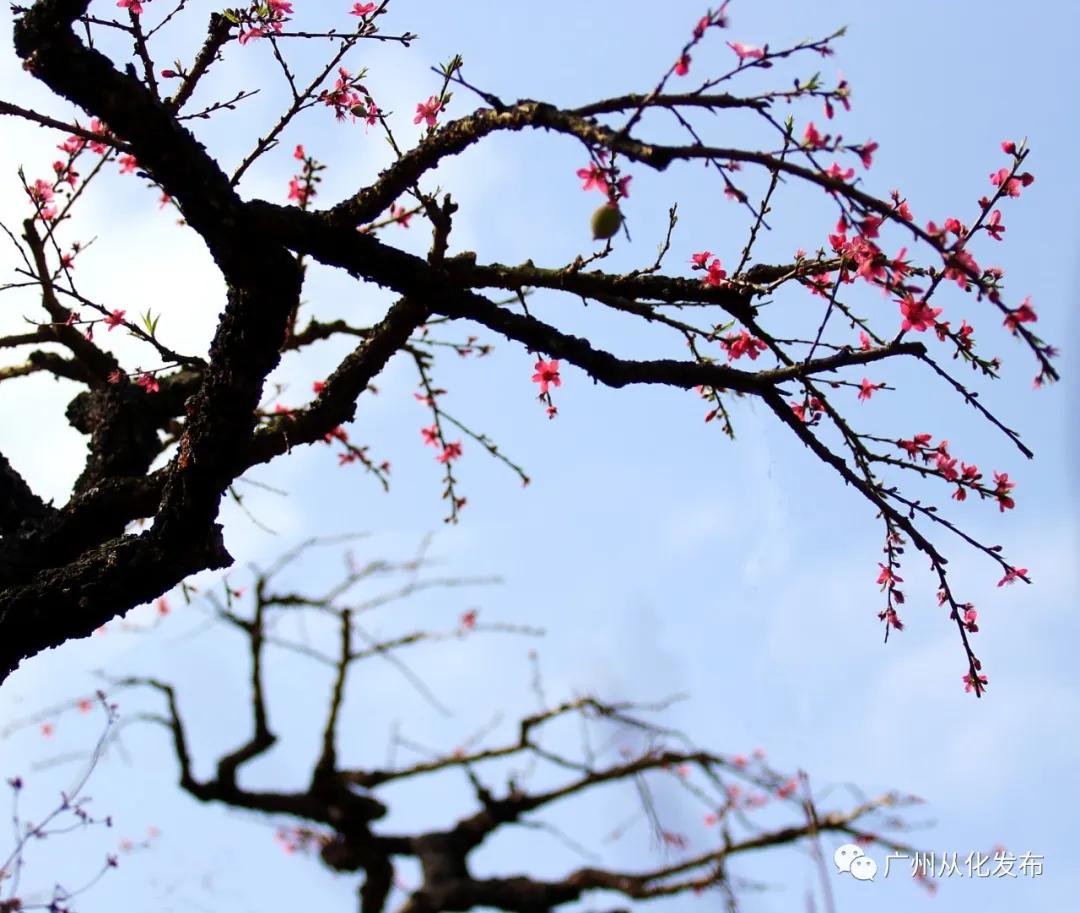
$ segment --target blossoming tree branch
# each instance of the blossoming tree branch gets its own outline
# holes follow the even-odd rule
[[[881,618],[885,636],[902,629],[903,579],[914,550],[930,565],[942,614],[962,642],[964,686],[979,696],[988,683],[975,650],[976,611],[949,575],[946,550],[951,543],[979,551],[1002,584],[1031,578],[996,546],[980,542],[921,495],[917,476],[949,498],[1010,510],[1016,493],[1005,461],[1033,454],[965,382],[961,370],[994,379],[1001,363],[982,346],[1006,342],[1034,359],[1036,386],[1056,379],[1052,348],[1036,335],[1034,304],[1005,290],[1001,269],[982,262],[1004,235],[1007,210],[1032,182],[1025,143],[1006,139],[972,178],[972,207],[965,213],[915,216],[901,190],[870,192],[867,178],[878,143],[846,141],[836,125],[852,102],[850,85],[797,74],[832,52],[840,33],[779,49],[729,40],[728,3],[687,24],[685,41],[649,90],[570,108],[535,100],[508,101],[466,80],[459,57],[439,68],[406,121],[379,106],[376,74],[360,74],[349,58],[365,42],[396,43],[405,54],[417,35],[384,30],[390,1],[302,9],[278,0],[212,14],[201,46],[167,65],[154,56],[162,35],[191,10],[161,0],[42,0],[16,9],[15,49],[26,70],[56,95],[49,111],[0,99],[0,112],[57,132],[57,160],[24,173],[25,213],[5,229],[20,258],[10,287],[35,288],[40,319],[24,333],[0,338],[13,357],[0,376],[6,382],[41,371],[82,385],[66,417],[89,440],[85,466],[64,505],[46,503],[0,455],[0,676],[40,650],[89,633],[119,613],[157,597],[193,573],[232,562],[217,515],[222,498],[245,471],[305,444],[326,443],[388,485],[390,468],[346,430],[367,390],[395,356],[412,361],[430,423],[420,431],[444,476],[449,518],[456,520],[466,503],[454,473],[457,462],[483,450],[528,481],[527,473],[485,434],[442,407],[438,352],[483,355],[497,339],[517,347],[549,417],[582,377],[615,388],[658,383],[704,399],[706,420],[733,436],[731,405],[739,396],[755,399],[800,443],[866,500],[882,523]],[[122,301],[99,301],[79,291],[76,265],[90,253],[78,231],[77,206],[108,167],[147,182],[205,244],[228,290],[208,354],[175,351],[151,311],[137,317]],[[432,187],[432,169],[494,136],[542,130],[581,151],[580,186],[599,202],[579,255],[569,264],[487,263],[481,251],[451,253],[456,202]],[[629,239],[633,176],[698,162],[716,182],[717,194],[746,215],[746,236],[728,250],[715,238],[683,237],[671,208],[658,256],[627,272],[606,272],[604,260]],[[865,403],[888,386],[874,377],[888,363],[909,363],[1000,432],[1001,454],[955,453],[938,428],[870,429]],[[279,118],[238,162],[218,162],[199,141],[198,125],[242,105],[251,92],[227,93],[197,111],[191,99],[213,95],[214,74],[261,42],[272,45],[282,95]],[[382,131],[389,142],[389,159],[376,180],[320,207],[321,162],[295,124],[305,111],[320,111],[346,129]],[[302,297],[309,263],[331,268],[397,296],[378,322],[326,321]],[[338,335],[356,340],[354,350],[327,370],[306,404],[265,407],[266,377],[282,360]],[[762,262],[755,253],[786,193],[800,184],[819,192],[835,211],[826,224],[807,224],[805,246],[780,262]],[[578,301],[642,322],[660,351],[674,339],[683,357],[627,358],[616,353],[618,340],[576,336],[569,305]],[[253,165],[280,147],[293,155],[279,202],[250,198],[243,184]],[[763,148],[715,143],[715,116],[753,117],[773,140]],[[426,257],[394,247],[380,230],[410,223],[431,233]],[[288,61],[292,42],[317,40],[330,49],[323,66],[304,76]],[[744,73],[792,70],[778,90],[739,94]],[[143,360],[122,365],[108,344],[117,329],[144,344]],[[105,35],[130,47],[127,59],[111,59],[96,48]],[[660,142],[659,117],[673,121],[684,141]],[[818,311],[807,333],[798,325],[815,303]],[[305,31],[295,24],[302,15],[323,23]]]
[[[790,846],[805,847],[820,868],[825,909],[834,909],[825,861],[832,866],[833,841],[910,854],[901,811],[920,801],[893,791],[844,801],[816,799],[806,773],[777,770],[760,749],[728,755],[706,750],[656,718],[672,701],[643,704],[605,701],[590,693],[561,699],[548,693],[537,652],[529,649],[527,671],[538,708],[529,714],[498,716],[454,745],[433,746],[430,726],[421,736],[395,726],[386,762],[364,761],[381,751],[368,724],[372,704],[384,704],[387,692],[365,676],[363,688],[349,687],[371,662],[388,663],[401,686],[418,694],[436,715],[449,716],[444,689],[423,674],[432,651],[448,643],[468,657],[474,639],[542,636],[543,630],[503,623],[472,607],[440,628],[418,627],[408,616],[407,600],[421,591],[495,582],[489,578],[432,577],[424,549],[410,561],[358,561],[348,552],[343,573],[320,586],[293,583],[293,563],[312,548],[336,544],[341,539],[309,540],[288,551],[241,588],[227,581],[199,593],[191,606],[236,632],[237,667],[250,670],[248,695],[250,734],[211,764],[212,776],[199,776],[206,752],[191,737],[200,728],[197,716],[185,708],[183,689],[155,677],[116,677],[111,690],[141,709],[134,717],[162,727],[176,757],[180,788],[200,802],[253,812],[276,825],[276,841],[288,855],[316,854],[332,872],[363,874],[358,891],[361,913],[429,913],[485,907],[511,911],[551,910],[602,893],[635,902],[714,891],[723,896],[725,909],[738,910],[740,861],[748,855]],[[310,745],[312,734],[274,725],[277,660],[288,653],[310,663],[313,694],[326,694],[325,706],[315,711],[319,735],[304,787],[245,786],[244,771],[270,751]],[[585,860],[560,877],[527,873],[499,874],[476,854],[521,827],[533,829],[537,855],[546,857],[560,843]],[[385,821],[391,807],[407,807],[406,791],[436,781],[445,795],[467,790],[459,813],[439,809],[428,827],[405,829]],[[646,827],[656,857],[641,865],[612,867],[591,847],[598,836],[595,823],[610,842]],[[623,796],[610,823],[574,809],[603,793]],[[470,667],[487,682],[490,670],[481,662]],[[921,885],[932,892],[937,882],[920,872]],[[699,833],[687,832],[688,821],[700,821]],[[82,708],[74,701],[56,716]]]

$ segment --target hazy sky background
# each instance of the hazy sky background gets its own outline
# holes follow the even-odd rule
[[[458,475],[468,503],[458,527],[444,527],[440,469],[419,440],[429,415],[414,399],[412,366],[398,358],[362,403],[350,436],[393,464],[391,493],[320,445],[248,474],[287,496],[244,485],[245,505],[273,536],[230,504],[223,509],[236,586],[247,585],[246,571],[310,535],[371,531],[354,549],[358,559],[407,559],[431,530],[440,575],[501,574],[501,587],[428,595],[371,624],[375,634],[422,626],[449,631],[470,606],[486,621],[543,626],[542,642],[479,634],[415,654],[410,663],[457,713],[443,719],[391,667],[366,667],[353,683],[341,753],[361,763],[381,760],[395,719],[406,735],[447,752],[502,710],[509,722],[535,708],[527,650],[537,648],[552,701],[591,690],[612,701],[688,694],[662,718],[712,750],[747,753],[760,745],[779,770],[807,769],[816,789],[856,782],[872,795],[892,787],[927,800],[910,818],[935,826],[906,838],[930,850],[966,853],[999,845],[1046,856],[1041,879],[946,879],[933,899],[902,875],[868,884],[832,879],[840,911],[1065,909],[1079,891],[1072,793],[1079,753],[1074,733],[1080,697],[1073,670],[1077,638],[1076,409],[1078,130],[1067,108],[1077,90],[1073,66],[1080,16],[1074,4],[939,3],[810,5],[782,0],[744,1],[694,55],[692,75],[729,68],[735,58],[725,40],[781,46],[850,26],[836,53],[749,75],[741,90],[783,86],[818,69],[830,84],[840,70],[853,86],[853,110],[828,125],[850,140],[882,143],[864,185],[879,196],[901,187],[919,221],[973,218],[1005,139],[1029,138],[1035,184],[1003,207],[1006,243],[979,238],[976,259],[1004,267],[1011,301],[1031,293],[1041,336],[1061,348],[1062,385],[1031,391],[1032,361],[991,310],[954,290],[940,296],[948,318],[974,323],[981,352],[1004,358],[1003,382],[979,386],[988,405],[1038,453],[1029,463],[928,374],[871,373],[906,386],[848,409],[864,429],[891,436],[928,432],[951,441],[956,455],[1016,478],[1017,510],[1001,515],[992,503],[936,501],[978,538],[999,543],[1035,584],[996,589],[997,566],[946,537],[953,585],[981,611],[977,646],[992,683],[982,702],[962,693],[963,655],[919,555],[906,558],[907,629],[882,646],[875,582],[882,534],[869,506],[810,456],[757,404],[735,403],[736,443],[702,422],[704,403],[677,390],[606,390],[564,366],[558,420],[547,421],[530,379],[534,357],[505,341],[483,362],[444,357],[435,372],[450,412],[491,437],[534,478],[527,489],[467,440]],[[462,53],[467,80],[512,101],[523,96],[568,105],[653,86],[705,9],[696,3],[420,3],[396,3],[382,28],[421,34],[412,48],[365,45],[348,66],[368,66],[367,86],[407,142],[417,135],[411,112],[439,86],[429,67]],[[77,847],[96,855],[154,825],[163,832],[152,850],[123,863],[78,905],[85,912],[152,905],[168,910],[352,909],[358,877],[333,877],[314,861],[283,855],[265,818],[199,805],[175,789],[176,766],[162,733],[134,724],[91,782],[95,808],[116,818],[114,831],[50,841],[32,852],[29,883],[78,882]],[[96,687],[90,669],[152,674],[177,683],[200,773],[247,734],[244,652],[233,634],[204,628],[204,613],[178,609],[150,635],[111,632],[27,661],[0,691],[0,721],[19,719]],[[494,138],[439,168],[436,181],[460,202],[451,251],[476,250],[481,262],[562,264],[589,250],[588,217],[600,198],[580,191],[583,147],[564,138],[526,133]],[[134,178],[111,174],[88,194],[68,238],[101,237],[77,262],[82,291],[130,312],[154,308],[167,344],[202,353],[222,301],[220,283],[199,241]],[[633,166],[628,220],[634,237],[605,266],[625,269],[651,262],[673,201],[681,211],[666,269],[683,275],[691,252],[707,248],[733,265],[744,241],[745,219],[702,167],[674,166],[662,176]],[[39,375],[0,385],[0,449],[44,495],[61,499],[82,465],[83,443],[62,418],[72,387]],[[379,133],[314,110],[243,181],[243,193],[284,203],[295,142],[329,166],[316,203],[328,204],[375,176],[389,154]],[[246,783],[264,788],[299,786],[309,769],[328,685],[318,668],[282,658],[271,681],[271,716],[283,745],[251,767]],[[197,127],[198,137],[231,166],[277,117],[281,88],[266,45],[230,46],[209,101],[241,88],[262,90],[237,110]],[[45,803],[77,773],[78,763],[33,767],[88,748],[98,722],[67,713],[48,742],[31,726],[0,742],[0,773],[28,778],[28,803]],[[61,137],[6,118],[0,125],[0,216],[13,228],[26,211],[15,169],[44,176]],[[818,195],[792,187],[781,194],[758,257],[779,260],[823,244],[834,220]],[[736,864],[733,873],[771,885],[743,901],[755,913],[797,909],[818,880],[805,855],[785,849]],[[584,312],[576,300],[536,296],[537,312],[573,333],[606,332],[604,346],[623,354],[680,354],[680,343]],[[545,834],[523,830],[484,847],[477,872],[558,871],[585,863]],[[387,296],[313,268],[304,298],[321,318],[378,314]],[[396,803],[387,830],[446,822],[469,798],[463,778],[450,777]],[[327,343],[288,363],[274,378],[289,388],[266,401],[298,406],[347,347]],[[602,837],[634,811],[630,790],[571,808],[560,820],[577,835]],[[6,52],[0,60],[0,97],[67,117]],[[618,843],[591,843],[613,866],[649,866],[661,861],[641,821]],[[160,64],[194,53],[213,5],[196,2],[163,41]],[[665,826],[705,846],[702,810],[673,793],[660,804]],[[745,144],[747,121],[725,116],[703,121],[713,144]],[[0,302],[0,332],[15,332],[38,305],[8,292]],[[290,580],[323,582],[341,564],[340,549],[311,557]],[[889,326],[896,306],[863,289],[860,308]],[[382,237],[424,251],[428,242],[417,222]],[[330,22],[329,5],[295,0],[301,23]],[[815,103],[791,109],[798,127],[825,119]],[[655,904],[674,911],[717,901],[707,896]],[[450,105],[456,117],[479,103],[462,89]],[[779,298],[779,307],[820,309],[798,293]],[[153,702],[119,695],[128,719]],[[641,135],[665,136],[658,121],[645,121]],[[317,46],[294,48],[313,67]],[[117,337],[116,349],[148,356]]]

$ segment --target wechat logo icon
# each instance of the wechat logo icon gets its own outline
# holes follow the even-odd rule
[[[839,873],[848,873],[855,879],[859,881],[873,881],[878,869],[876,862],[865,854],[861,847],[855,844],[844,844],[834,852],[834,863]]]

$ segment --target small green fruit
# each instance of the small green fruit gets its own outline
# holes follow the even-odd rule
[[[591,226],[594,240],[608,239],[614,236],[622,224],[623,218],[619,207],[612,203],[606,203],[597,209],[594,213],[591,220]]]

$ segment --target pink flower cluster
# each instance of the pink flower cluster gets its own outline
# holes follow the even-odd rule
[[[353,77],[345,67],[339,67],[333,90],[323,90],[318,99],[329,107],[333,107],[337,120],[344,120],[348,114],[354,123],[359,116],[369,126],[376,124],[381,112],[368,91],[359,81],[359,77]]]
[[[577,177],[583,180],[582,191],[597,190],[605,194],[612,203],[616,203],[620,199],[629,197],[628,186],[633,176],[618,177],[618,170],[607,165],[608,153],[604,150],[600,150],[595,153],[595,159],[585,168],[578,169],[576,173]]]

